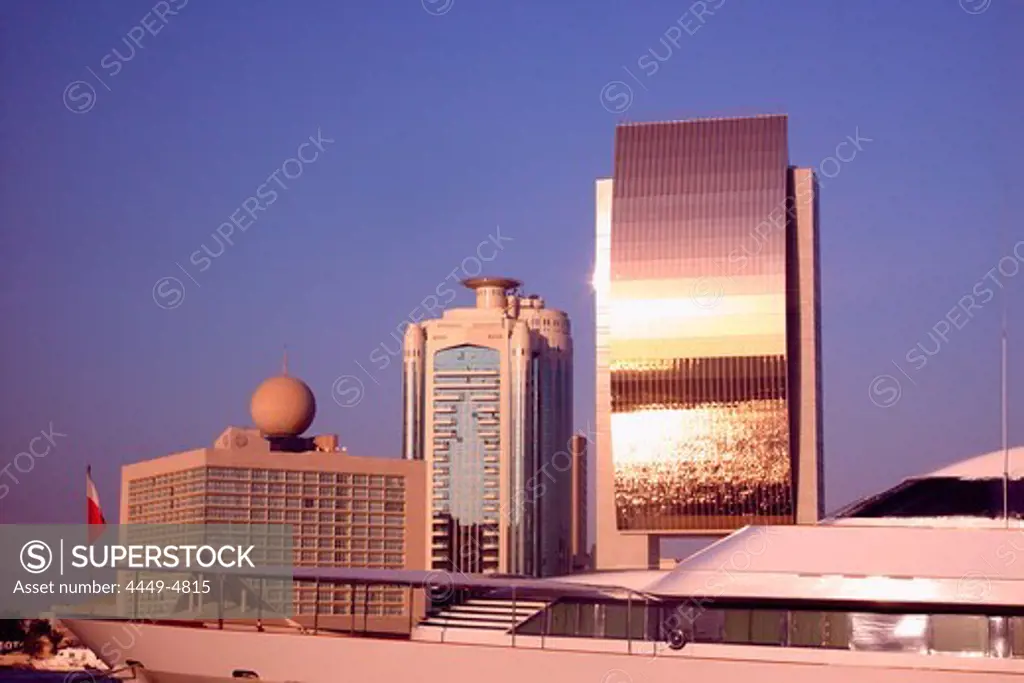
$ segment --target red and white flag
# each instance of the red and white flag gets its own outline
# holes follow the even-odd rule
[[[91,467],[87,466],[87,519],[90,526],[97,526],[101,527],[106,524],[102,511],[96,487],[91,475]],[[96,529],[97,533],[102,529]]]

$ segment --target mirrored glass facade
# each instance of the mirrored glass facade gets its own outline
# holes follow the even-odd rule
[[[465,345],[435,352],[433,362],[434,389],[433,394],[433,529],[435,556],[433,563],[434,568],[471,573],[493,571],[498,568],[500,465],[500,352],[496,349]]]
[[[791,447],[791,299],[787,294],[787,240],[790,199],[786,117],[768,116],[755,118],[622,125],[616,131],[613,188],[603,323],[610,381],[610,441],[615,474],[616,518],[618,530],[729,530],[751,523],[790,523],[795,520],[794,459]]]

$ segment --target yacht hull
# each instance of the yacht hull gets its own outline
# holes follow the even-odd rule
[[[966,658],[947,656],[692,644],[680,651],[668,650],[654,654],[582,650],[596,641],[544,643],[521,639],[515,647],[288,633],[274,633],[107,621],[65,620],[66,626],[113,669],[135,664],[136,679],[143,683],[220,683],[247,677],[278,683],[341,683],[351,681],[438,683],[521,683],[525,680],[535,683],[677,683],[682,680],[748,683],[759,681],[785,681],[789,683],[1000,683],[1024,678],[1024,660]]]

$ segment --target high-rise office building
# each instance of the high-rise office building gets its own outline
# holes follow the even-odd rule
[[[571,459],[568,453],[572,418],[572,345],[568,315],[545,307],[542,298],[519,294],[520,283],[512,279],[480,277],[463,282],[476,293],[476,307],[447,309],[440,318],[409,325],[405,333],[403,382],[404,400],[403,446],[405,459],[426,460],[430,526],[426,537],[433,569],[474,573],[509,573],[534,576],[560,575],[571,570]]]
[[[619,125],[615,133],[614,176],[597,182],[597,253],[594,282],[597,300],[597,547],[598,567],[658,566],[659,538],[670,535],[723,534],[749,523],[814,523],[822,513],[822,491],[817,186],[813,171],[789,165],[786,116]]]
[[[352,456],[338,446],[337,435],[300,436],[312,423],[316,403],[307,385],[296,378],[284,375],[267,379],[254,393],[251,406],[255,428],[228,427],[209,448],[200,448],[127,465],[122,468],[120,520],[122,524],[247,524],[270,529],[277,525],[290,525],[291,547],[280,547],[279,556],[267,558],[296,567],[359,567],[395,569],[425,569],[423,499],[425,488],[423,463],[393,458]],[[292,601],[296,621],[312,625],[315,614],[319,627],[347,629],[357,613],[360,624],[369,623],[379,630],[408,630],[410,601],[407,589],[381,586],[355,592],[346,587],[318,589],[312,582],[295,582]]]

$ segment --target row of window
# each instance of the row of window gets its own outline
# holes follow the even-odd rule
[[[404,503],[396,502],[352,501],[352,505],[347,501],[338,501],[337,510],[355,510],[356,514],[328,512],[323,510],[334,508],[333,502],[329,508],[321,501],[320,512],[313,510],[312,501],[289,499],[286,503],[280,499],[276,501],[255,497],[251,498],[231,496],[209,496],[168,501],[146,505],[133,504],[129,506],[128,513],[131,520],[137,522],[143,517],[148,517],[173,510],[189,510],[188,518],[202,518],[204,505],[239,508],[236,512],[248,513],[252,520],[325,522],[366,523],[367,516],[359,511],[395,513],[404,513]],[[371,524],[403,524],[403,515],[389,514],[384,516],[370,515]],[[213,508],[213,514],[223,514],[219,509]],[[305,512],[301,512],[296,508],[305,508]],[[271,510],[266,510],[269,501]],[[285,512],[279,508],[289,508]],[[240,519],[247,517],[243,514]]]
[[[435,385],[483,385],[488,388],[499,389],[500,377],[498,373],[489,373],[469,375],[464,374],[444,375],[437,373],[433,377]]]
[[[211,467],[206,470],[209,478],[217,478],[262,481],[279,481],[330,484],[338,483],[345,484],[380,486],[404,486],[404,477],[397,475],[373,475],[353,473],[318,472],[301,472],[289,470],[277,470]]]
[[[136,490],[140,490],[157,486],[161,486],[202,479],[205,477],[206,469],[204,466],[190,469],[175,471],[169,473],[136,479],[129,482],[129,491]]]
[[[314,551],[303,550],[300,554],[293,554],[293,560],[299,563],[314,562],[316,567],[328,567],[334,565],[351,566],[355,567],[374,566],[382,568],[400,569],[404,568],[404,555],[399,553],[360,552]]]
[[[433,473],[434,477],[441,476],[446,476],[450,474],[450,463],[447,461],[439,461],[435,460],[433,464]],[[485,477],[490,474],[493,478],[500,476],[500,467],[495,464],[486,463],[481,469]]]
[[[251,510],[244,508],[207,508],[205,517],[212,521],[220,519],[243,520],[293,523],[298,522],[313,522],[361,525],[390,526],[404,527],[404,516],[400,515],[367,514],[357,513],[304,512],[300,513],[296,510],[283,511],[279,510]]]
[[[391,540],[356,538],[337,538],[333,539],[327,538],[314,539],[310,538],[304,538],[295,547],[328,549],[329,548],[340,549],[357,549],[404,551],[404,540]]]
[[[208,495],[205,499],[201,496],[192,496],[171,501],[167,504],[158,503],[151,506],[155,509],[164,508],[185,507],[191,505],[199,505],[204,503],[212,505],[227,505],[248,508],[278,508],[329,509],[380,512],[404,512],[404,501],[360,500],[338,500],[307,498],[270,498],[262,496]]]
[[[238,522],[271,523],[287,523],[312,522],[388,526],[404,527],[404,515],[363,514],[359,513],[300,512],[296,510],[259,509],[216,507],[202,507],[176,512],[167,512],[157,509],[129,506],[128,523],[137,524],[164,524],[194,520],[204,520],[212,522],[223,520]]]
[[[447,501],[452,497],[450,492],[447,488],[447,482],[445,482],[445,488],[440,488],[436,482],[433,496],[436,509],[438,501]],[[496,490],[499,486],[497,482],[489,487],[485,481],[484,488],[489,490],[480,497],[484,500],[488,500],[497,501],[499,495]]]
[[[247,481],[294,482],[313,484],[346,484],[360,486],[383,486],[403,488],[405,484],[405,477],[398,475],[377,475],[325,472],[302,472],[289,470],[212,467],[201,467],[136,479],[129,482],[129,493],[164,486],[210,478]]]
[[[291,530],[286,529],[284,525],[245,526],[244,538],[265,547],[284,546],[298,543],[300,539],[318,537],[318,547],[344,548],[348,537],[359,538],[388,539],[386,549],[401,549],[394,545],[403,543],[405,532],[404,527],[392,526],[365,526],[367,520],[363,519],[361,525],[339,524],[341,525],[311,524],[293,525]],[[155,544],[161,540],[166,542],[179,541],[186,532],[175,525],[170,527],[165,534],[150,534],[145,536]],[[139,529],[132,538],[143,539],[145,535]],[[137,519],[132,519],[131,523],[138,523]]]
[[[537,614],[516,630],[521,634],[642,640],[665,642],[673,632],[682,632],[689,642],[744,644],[752,645],[930,653],[944,653],[998,657],[1024,657],[1024,617],[995,617],[983,615],[941,614],[889,614],[857,612],[729,608],[701,610],[690,607],[617,603],[590,603],[560,602]]]
[[[314,536],[329,537],[321,540],[327,540],[333,536],[353,536],[377,538],[400,539],[404,538],[404,529],[392,527],[368,526],[370,527],[341,525],[336,526],[304,524],[294,530],[303,536]]]
[[[404,489],[396,487],[392,488],[310,485],[274,483],[215,481],[199,482],[144,491],[134,491],[129,494],[129,501],[139,503],[164,499],[175,496],[179,497],[210,492],[247,494],[300,495],[323,498],[364,499],[402,501],[405,497]]]
[[[433,406],[435,413],[448,413],[455,412],[452,403],[461,403],[465,397],[461,395],[449,392],[435,394]],[[487,411],[498,413],[497,403],[500,397],[496,394],[490,393],[485,394],[477,393],[473,393],[470,397],[475,404],[473,408],[475,412],[482,413]]]
[[[137,524],[141,523],[150,524],[168,524],[187,523],[204,520],[206,511],[202,508],[167,513],[151,514],[143,514],[141,507],[137,506],[129,507],[129,516],[128,523]]]
[[[368,499],[383,499],[400,500],[404,499],[404,488],[396,487],[391,488],[341,485],[288,484],[282,483],[212,481],[207,483],[206,490],[213,491],[245,494],[250,493],[301,495],[311,496]],[[172,494],[186,492],[182,490],[171,490]]]
[[[357,586],[355,591],[349,586],[334,588],[321,586],[319,596],[320,603],[329,602],[350,603],[354,592],[356,604],[360,606],[365,602],[369,604],[379,603],[388,604],[404,603],[408,591],[403,588],[395,588],[383,589],[379,586],[370,587],[368,592],[364,586]],[[311,603],[317,600],[316,586],[310,586],[304,582],[301,586],[296,586],[293,593],[294,602],[302,602]]]
[[[396,616],[405,614],[405,606],[387,605],[370,605],[364,608],[363,604],[358,604],[355,611],[356,617],[365,614],[372,616]],[[352,615],[349,605],[344,604],[321,605],[319,614],[342,615]],[[314,603],[304,603],[295,606],[296,613],[304,615],[311,615],[317,613]]]

